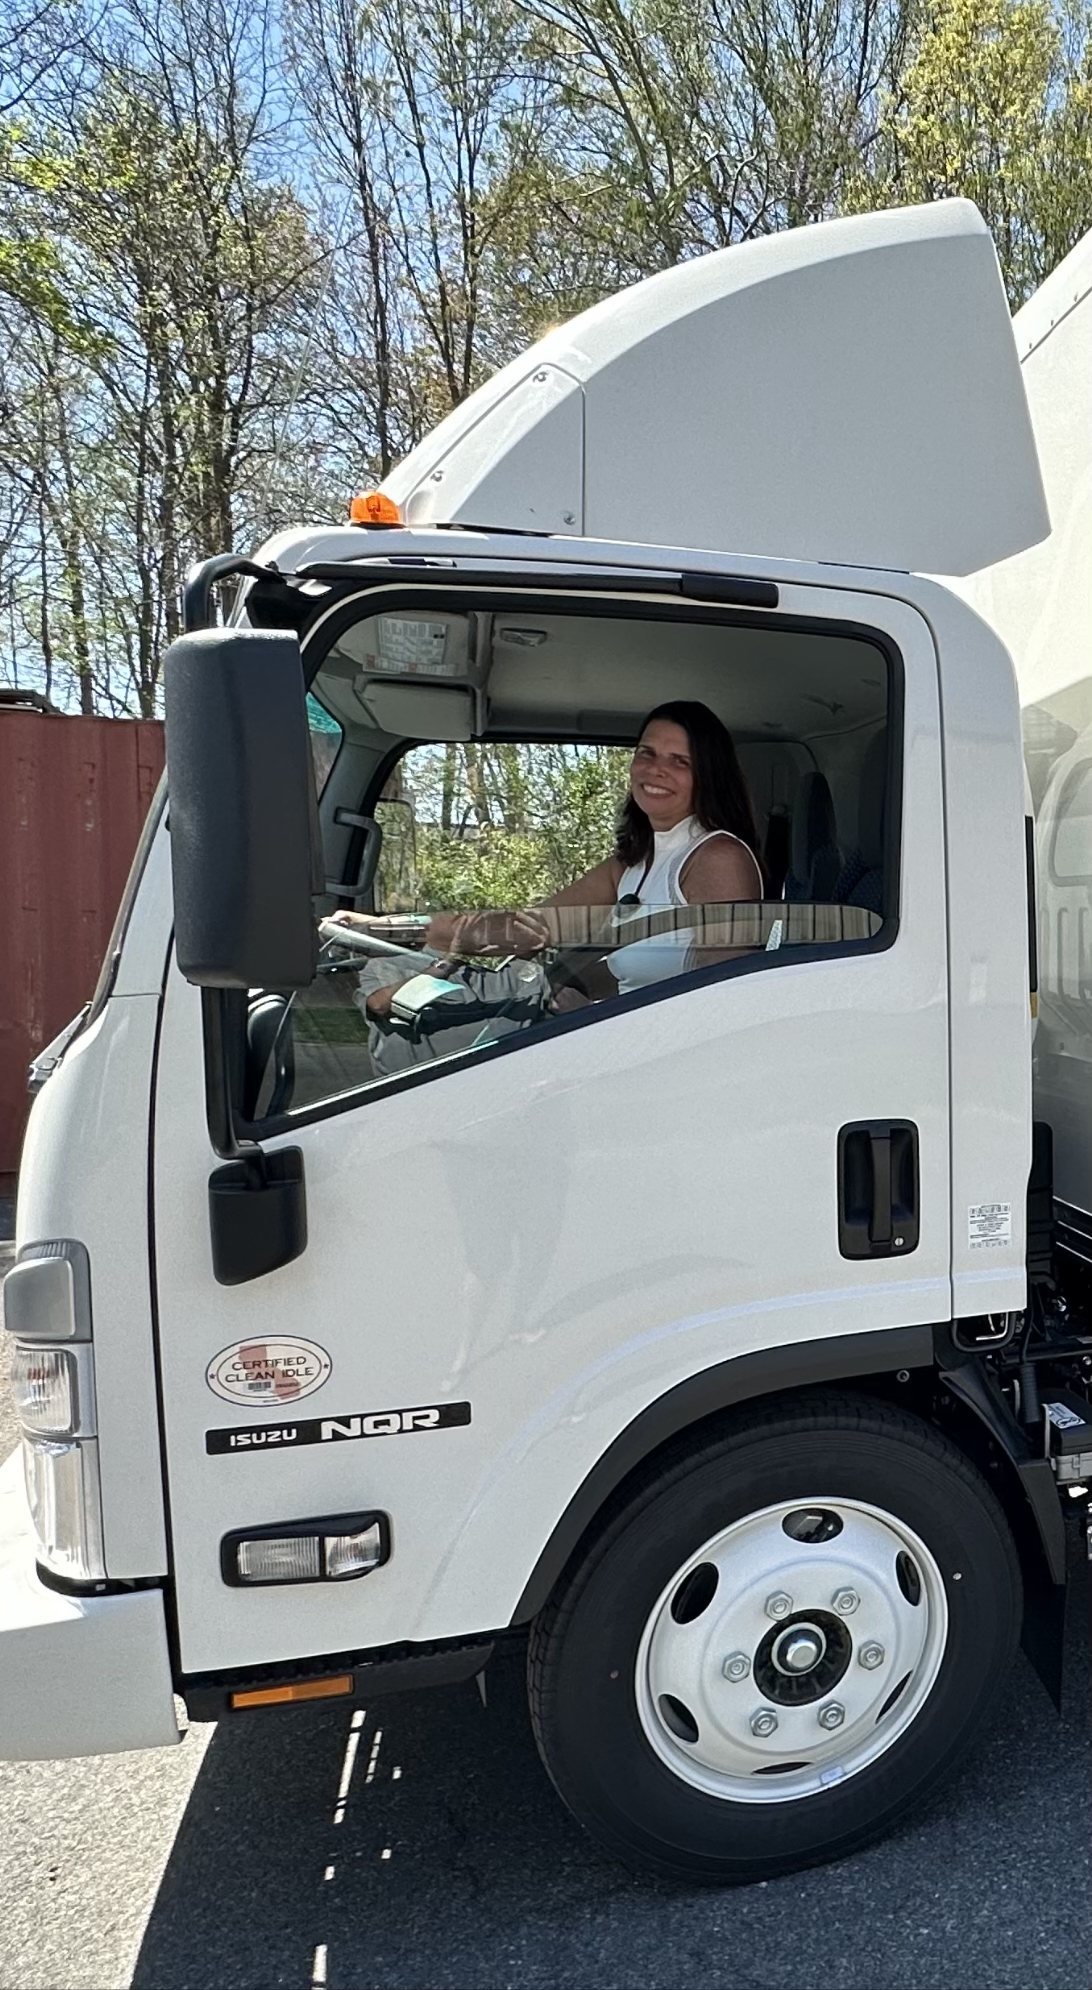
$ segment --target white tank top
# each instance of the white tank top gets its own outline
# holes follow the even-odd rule
[[[688,904],[680,879],[688,861],[702,845],[722,835],[737,843],[752,856],[761,898],[762,884],[758,862],[743,840],[724,830],[705,830],[693,814],[668,831],[654,832],[653,856],[647,868],[643,862],[626,868],[617,886],[618,902],[630,895],[639,896],[640,904],[629,907],[617,902],[614,919],[617,930],[652,910]],[[606,961],[619,983],[620,994],[686,972],[685,956],[691,944],[690,935],[685,931],[646,938],[615,950]]]

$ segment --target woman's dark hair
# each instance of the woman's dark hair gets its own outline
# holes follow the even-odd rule
[[[726,829],[750,848],[762,870],[758,830],[752,798],[729,730],[705,704],[695,701],[672,701],[655,708],[644,719],[638,737],[638,744],[652,721],[663,720],[681,726],[688,736],[693,779],[692,811],[705,830]],[[654,850],[654,832],[647,816],[629,793],[619,816],[615,855],[627,866],[648,861]]]

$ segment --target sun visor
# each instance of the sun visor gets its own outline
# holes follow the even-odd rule
[[[475,690],[468,688],[359,679],[357,683],[358,698],[372,722],[382,732],[403,737],[455,742],[468,741],[474,737],[476,713]]]
[[[966,574],[1040,541],[1049,523],[1007,303],[992,241],[974,205],[951,201],[854,217],[773,235],[705,256],[647,279],[560,327],[467,399],[391,474],[384,486],[411,525],[460,523],[772,557],[950,574]]]

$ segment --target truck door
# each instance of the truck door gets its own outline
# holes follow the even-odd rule
[[[834,803],[841,877],[826,902],[741,905],[737,924],[661,975],[482,1038],[477,1047],[368,1070],[366,1022],[351,996],[331,1005],[328,979],[295,998],[296,1091],[253,1130],[266,1150],[300,1155],[306,1190],[307,1248],[281,1270],[233,1287],[216,1282],[210,1249],[209,1180],[217,1165],[206,1122],[201,996],[169,967],[156,1080],[154,1179],[159,1343],[181,1662],[187,1676],[471,1634],[506,1626],[561,1515],[620,1434],[679,1385],[748,1355],[767,1363],[770,1388],[813,1375],[816,1344],[830,1350],[829,1374],[891,1366],[899,1332],[950,1317],[947,970],[937,663],[927,625],[906,603],[820,584],[781,583],[776,612],[697,610],[614,585],[609,601],[567,598],[555,576],[553,599],[477,597],[494,630],[550,632],[528,671],[525,650],[511,644],[510,682],[527,684],[524,738],[558,730],[542,701],[567,700],[571,741],[603,739],[561,680],[609,682],[635,733],[669,664],[732,721],[741,754],[779,727],[807,740]],[[231,1538],[319,1518],[381,1513],[389,1559],[365,1578],[242,1586],[224,1576]],[[511,739],[517,692],[492,683],[493,722]],[[418,840],[433,833],[438,810],[419,804]],[[317,678],[334,704],[345,674]]]

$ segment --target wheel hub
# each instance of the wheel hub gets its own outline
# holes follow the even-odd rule
[[[861,1502],[824,1499],[769,1507],[727,1526],[677,1571],[651,1612],[639,1648],[635,1683],[639,1716],[649,1744],[676,1775],[707,1793],[745,1801],[784,1801],[816,1792],[861,1770],[886,1750],[915,1717],[936,1679],[947,1639],[947,1603],[938,1566],[924,1543],[900,1519]]]
[[[777,1670],[787,1676],[794,1677],[812,1672],[819,1663],[826,1651],[826,1638],[818,1626],[803,1622],[777,1638],[771,1652],[772,1663]]]
[[[853,1657],[853,1642],[845,1623],[831,1611],[814,1610],[796,1614],[789,1624],[766,1634],[754,1655],[753,1673],[757,1690],[780,1705],[797,1706],[819,1701],[840,1683]]]

